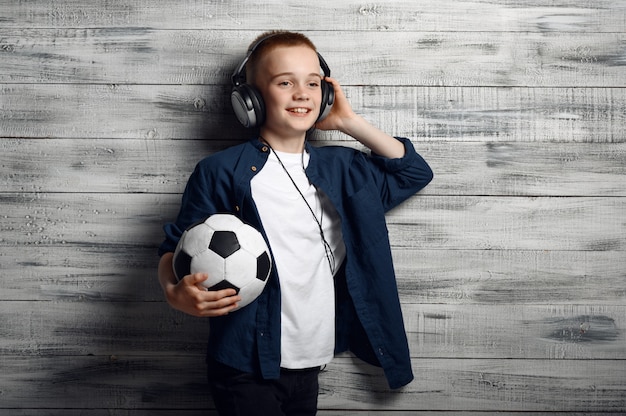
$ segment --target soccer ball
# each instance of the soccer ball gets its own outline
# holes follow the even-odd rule
[[[209,290],[220,290],[230,288],[235,289],[241,298],[237,310],[250,303],[260,295],[264,288],[270,273],[272,265],[268,247],[261,233],[232,214],[215,214],[189,227],[182,235],[174,254],[173,263],[174,273],[179,280],[187,275],[195,273],[207,273],[210,277],[201,284]]]

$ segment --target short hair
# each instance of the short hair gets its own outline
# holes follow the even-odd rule
[[[246,67],[246,83],[254,84],[255,75],[258,68],[258,63],[262,57],[276,48],[286,46],[305,46],[317,52],[316,47],[310,39],[301,33],[277,30],[273,30],[264,33],[258,36],[250,45],[248,49],[248,54],[255,47],[254,51],[250,54]]]

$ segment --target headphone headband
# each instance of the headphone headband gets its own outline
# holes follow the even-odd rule
[[[244,82],[245,78],[243,71],[252,54],[262,43],[268,39],[277,35],[278,34],[270,34],[260,39],[254,44],[249,48],[244,58],[238,66],[233,73],[231,78],[233,85],[237,86]]]

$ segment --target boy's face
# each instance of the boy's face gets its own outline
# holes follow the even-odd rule
[[[305,46],[282,46],[272,50],[259,60],[255,83],[264,100],[266,108],[266,120],[262,128],[262,133],[287,139],[295,137],[301,138],[314,124],[320,114],[321,94],[321,80],[319,59],[315,51]]]

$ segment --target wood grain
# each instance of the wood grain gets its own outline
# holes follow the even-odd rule
[[[613,251],[524,250],[470,250],[422,249],[393,247],[393,252],[401,301],[406,304],[494,304],[563,305],[576,304],[623,305],[626,294],[623,284],[625,267],[622,253]],[[33,246],[3,245],[0,256],[0,266],[6,278],[0,280],[0,301],[28,301],[163,302],[163,296],[156,280],[156,246],[105,245],[81,246],[62,244]]]
[[[380,128],[392,134],[422,140],[452,141],[507,142],[624,143],[626,139],[626,88],[502,88],[468,87],[345,87],[354,109]],[[227,86],[114,85],[62,85],[0,84],[2,95],[0,102],[0,137],[12,138],[137,139],[145,140],[200,139],[211,141],[241,141],[255,134],[254,130],[246,130],[237,123],[229,101],[229,90]],[[346,136],[336,133],[321,135],[332,141],[346,141]]]
[[[464,411],[495,412],[499,410],[535,412],[598,412],[607,410],[614,413],[625,412],[623,368],[617,367],[610,361],[596,360],[495,360],[433,359],[415,360],[413,369],[419,378],[401,391],[389,393],[386,389],[379,370],[346,357],[335,360],[321,376],[320,409],[347,409],[369,411],[408,411],[416,408],[434,411]],[[66,356],[47,357],[37,356],[0,356],[0,363],[7,372],[3,389],[6,395],[1,408],[19,408],[26,400],[34,408],[45,406],[52,411],[63,409],[103,409],[112,405],[122,409],[193,409],[212,408],[206,391],[204,369],[201,355],[182,355],[164,358],[157,356],[147,357],[101,356],[70,357]],[[39,392],[35,397],[28,394],[33,386]],[[162,377],[169,373],[176,373],[177,377]],[[180,368],[189,369],[181,373]]]
[[[141,409],[116,409],[114,412],[109,409],[89,409],[89,416],[141,416],[148,415],[161,416],[168,415],[175,416],[179,415],[184,416],[217,416],[217,413],[211,409],[180,409],[174,410],[151,409],[147,410]],[[394,411],[393,416],[491,416],[495,415],[500,416],[542,416],[546,412],[507,412],[501,411],[495,412],[455,411],[451,412],[441,411],[429,411],[411,410],[409,411]],[[85,414],[83,410],[64,409],[57,411],[34,409],[10,409],[12,416],[29,416],[52,415],[73,416]],[[389,410],[378,411],[374,410],[362,411],[341,409],[343,410],[318,410],[317,415],[324,416],[360,416],[364,415],[373,416],[385,416],[389,415]],[[567,416],[622,416],[622,413],[606,412],[567,412]]]
[[[404,303],[433,303],[448,304],[471,303],[506,304],[571,304],[586,303],[600,305],[610,304],[619,305],[624,303],[626,292],[623,284],[625,265],[622,251],[585,250],[581,251],[559,250],[432,250],[393,247],[393,252],[400,293]]]
[[[85,0],[67,0],[60,4],[50,4],[43,0],[27,2],[15,2],[3,0],[1,18],[8,27],[68,27],[72,28],[101,27],[147,27],[163,29],[212,29],[264,31],[270,26],[293,30],[313,30],[330,28],[349,31],[383,31],[392,30],[415,31],[456,31],[460,28],[470,31],[606,32],[622,31],[625,12],[610,0],[598,0],[590,7],[584,3],[561,0],[548,3],[523,1],[494,2],[483,0],[468,2],[456,0],[422,1],[418,4],[408,0],[382,0],[375,2],[340,3],[329,0],[319,0],[313,5],[305,5],[298,1],[264,0],[262,7],[249,7],[249,3],[241,0],[226,2],[188,3],[183,6],[170,0],[134,1],[112,0],[104,7]]]
[[[562,197],[454,197],[422,196],[411,199],[388,215],[392,246],[422,249],[531,250],[612,251],[623,251],[626,246],[626,236],[622,219],[626,216],[626,198]],[[50,245],[72,245],[78,247],[115,246],[156,246],[162,241],[162,224],[175,219],[180,201],[180,195],[138,194],[62,194],[32,193],[16,194],[0,194],[0,202],[5,210],[0,241],[1,246],[18,245],[35,247]]]
[[[499,359],[556,360],[626,360],[626,335],[621,330],[626,324],[626,308],[617,302],[611,306],[580,302],[576,304],[552,304],[536,305],[508,303],[450,304],[404,303],[403,308],[406,329],[413,359]],[[210,326],[208,320],[190,317],[173,310],[164,302],[123,301],[85,296],[73,299],[58,296],[52,301],[3,301],[0,305],[0,313],[10,326],[0,344],[0,353],[7,355],[21,354],[55,356],[147,356],[155,354],[175,357],[184,353],[203,354]]]
[[[404,302],[417,303],[488,303],[559,304],[577,302],[604,304],[620,304],[626,295],[622,286],[624,262],[615,261],[616,253],[611,251],[529,251],[497,250],[426,250],[394,247],[393,251],[400,293]],[[76,247],[72,245],[51,246],[39,245],[36,250],[11,245],[3,247],[0,262],[4,275],[8,277],[0,281],[0,299],[27,301],[39,300],[150,301],[162,301],[163,297],[155,278],[157,260],[155,247],[109,246]]]
[[[620,33],[493,32],[487,37],[482,33],[468,32],[340,32],[334,30],[308,33],[331,67],[333,75],[348,85],[375,85],[551,87],[624,87],[623,65],[626,34]],[[144,27],[138,28],[56,29],[0,29],[2,57],[0,64],[0,82],[4,83],[141,84],[221,84],[229,82],[229,77],[255,35],[243,32],[236,33],[221,31],[158,30]],[[352,53],[357,47],[359,54]]]
[[[626,143],[576,143],[478,142],[422,141],[415,138],[414,147],[429,163],[435,172],[435,179],[420,195],[565,196],[626,196]],[[0,141],[1,150],[0,181],[4,182],[3,192],[86,193],[181,193],[195,165],[200,159],[236,143],[217,140],[160,140],[138,139],[15,139]],[[318,145],[333,144],[338,142],[318,141]],[[342,142],[347,146],[356,144],[349,142]]]
[[[0,353],[0,414],[20,416],[137,415],[216,415],[206,385],[203,362],[208,323],[169,308],[156,279],[157,247],[163,237],[162,224],[174,218],[188,174],[200,158],[255,135],[238,125],[229,104],[230,74],[252,39],[265,30],[278,28],[302,31],[317,44],[356,111],[388,133],[409,138],[434,169],[436,178],[425,190],[387,215],[398,286],[417,380],[399,391],[388,391],[382,372],[347,355],[336,358],[321,375],[320,416],[480,416],[621,415],[626,413],[626,239],[626,54],[626,5],[623,0],[505,0],[384,0],[372,2],[265,0],[253,7],[241,0],[180,2],[170,0],[24,1],[0,0]],[[315,133],[317,143],[361,147],[342,133]]]

